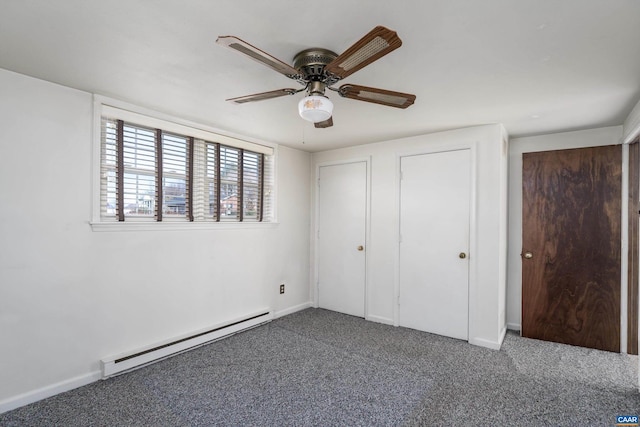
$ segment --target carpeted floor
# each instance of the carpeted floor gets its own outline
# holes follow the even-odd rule
[[[615,425],[615,415],[640,415],[640,395],[637,388],[637,357],[526,339],[509,332],[501,351],[494,351],[470,345],[465,342],[403,328],[396,328],[320,309],[308,309],[262,326],[118,377],[92,384],[0,415],[0,426],[334,426],[341,425],[382,426],[417,425],[558,426]]]

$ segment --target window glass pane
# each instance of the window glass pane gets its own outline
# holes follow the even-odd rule
[[[224,146],[220,146],[220,200],[220,219],[234,219],[238,218],[238,195],[239,149]]]
[[[163,181],[163,211],[164,215],[175,216],[185,216],[186,212],[186,183],[185,179],[167,178],[166,175]]]
[[[141,216],[150,217],[155,215],[155,131],[126,124],[125,123],[123,131],[124,175],[124,204],[123,209],[125,216]]]
[[[163,133],[162,140],[163,185],[163,215],[178,217],[185,217],[187,196],[186,190],[187,166],[187,137],[165,134]]]
[[[258,186],[245,186],[244,193],[243,203],[244,207],[244,220],[253,219],[258,219],[258,214],[259,205],[258,203],[259,195]]]
[[[126,216],[153,216],[155,211],[155,174],[144,174],[128,173],[125,169],[124,178],[124,204],[123,208]]]

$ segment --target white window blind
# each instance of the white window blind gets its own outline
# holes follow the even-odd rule
[[[102,118],[101,123],[101,142],[100,191],[100,216],[103,218],[115,218],[116,200],[116,168],[117,164],[116,141],[116,125],[115,121]]]
[[[205,175],[206,206],[208,209],[208,218],[213,219],[217,219],[220,210],[217,195],[219,191],[218,185],[219,181],[218,176],[218,163],[217,152],[218,154],[217,144],[205,143],[206,148],[205,155],[206,153]]]
[[[242,198],[243,220],[262,220],[261,212],[262,206],[261,200],[262,196],[261,180],[263,175],[262,163],[262,156],[256,153],[245,152],[243,156],[243,181],[243,191]]]
[[[262,196],[262,209],[263,215],[262,222],[270,222],[274,220],[274,205],[273,194],[274,170],[274,156],[265,156],[263,158],[263,173]]]
[[[209,193],[211,189],[207,180],[207,166],[208,162],[207,155],[207,146],[204,141],[196,139],[193,145],[193,168],[192,173],[193,183],[192,181],[193,189],[192,195],[193,199],[193,217],[194,221],[206,221],[207,215],[211,215],[209,211],[209,203],[210,197]]]
[[[208,222],[231,221],[272,221],[271,200],[272,170],[269,166],[273,156],[186,135],[182,135],[127,122],[113,118],[103,117],[101,121],[100,216],[103,221],[179,221]]]
[[[230,147],[220,146],[220,193],[219,193],[221,212],[220,216],[222,220],[235,219],[239,219],[239,205],[240,199],[239,188],[240,184],[239,179],[241,175],[239,173],[239,158],[240,150]]]

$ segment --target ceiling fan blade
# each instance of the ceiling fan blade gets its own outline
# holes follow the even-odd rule
[[[314,123],[315,128],[325,128],[332,127],[333,125],[333,121],[331,116],[330,118],[324,121],[320,122]]]
[[[244,96],[228,99],[225,101],[230,101],[238,104],[242,104],[247,102],[251,102],[265,100],[288,95],[292,95],[298,92],[294,89],[290,88],[281,89],[267,92],[253,94]]]
[[[382,26],[377,26],[371,31],[335,59],[325,67],[325,71],[341,79],[348,76],[401,46],[402,42],[395,32]]]
[[[216,41],[216,43],[235,50],[248,56],[252,59],[292,79],[297,79],[300,73],[296,69],[246,42],[234,36],[219,36]]]
[[[381,89],[349,84],[345,84],[338,89],[338,93],[343,97],[394,107],[399,108],[406,108],[410,106],[415,102],[416,96],[412,94],[398,92]]]

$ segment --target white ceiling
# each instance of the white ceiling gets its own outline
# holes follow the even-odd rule
[[[0,68],[6,69],[129,102],[231,132],[310,151],[323,150],[488,123],[503,123],[511,137],[557,132],[621,124],[640,97],[640,0],[420,0],[386,1],[325,0],[321,2],[281,0],[0,0]],[[297,116],[297,102],[303,94],[241,105],[224,102],[227,98],[295,86],[295,82],[237,53],[214,44],[218,35],[235,35],[289,64],[298,51],[311,47],[323,47],[340,53],[378,24],[396,31],[404,43],[402,47],[339,83],[352,83],[417,94],[416,104],[404,110],[341,98],[332,92],[327,92],[335,103],[333,128],[317,129]]]

